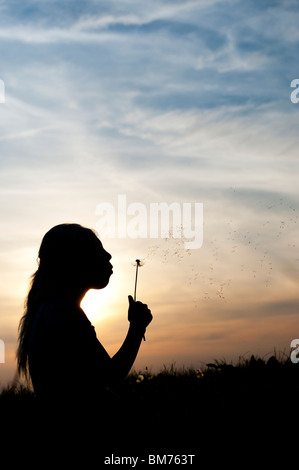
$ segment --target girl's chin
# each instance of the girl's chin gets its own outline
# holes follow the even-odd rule
[[[95,289],[100,289],[105,288],[108,284],[110,279],[110,275],[108,278],[97,282],[90,288]]]

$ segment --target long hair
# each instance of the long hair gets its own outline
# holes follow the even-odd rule
[[[86,265],[94,248],[94,242],[96,238],[95,232],[91,229],[82,226],[78,224],[62,224],[54,227],[45,234],[40,246],[38,256],[38,269],[31,277],[31,281],[28,294],[24,306],[24,313],[19,324],[19,333],[17,355],[17,365],[18,373],[28,379],[29,366],[28,362],[29,344],[31,330],[38,310],[43,303],[51,300],[71,291],[77,286],[82,285],[82,278],[86,270]]]

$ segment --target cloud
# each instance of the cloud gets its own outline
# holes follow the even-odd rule
[[[1,28],[0,37],[3,40],[15,42],[21,42],[31,44],[44,44],[67,43],[102,43],[121,40],[121,36],[116,34],[96,33],[98,34],[80,32],[72,30],[67,30],[60,28],[49,28],[37,27],[33,30],[31,26],[16,26],[18,27]]]
[[[244,51],[238,51],[232,41],[228,41],[222,49],[215,52],[208,50],[201,54],[199,58],[197,59],[195,67],[196,70],[214,69],[222,74],[228,72],[238,71],[241,72],[261,71],[261,69],[266,69],[273,60],[272,58],[261,52],[256,51],[248,53],[244,53]]]
[[[299,301],[296,299],[286,299],[286,300],[279,302],[278,301],[274,302],[268,302],[266,305],[262,306],[261,311],[263,317],[268,316],[278,316],[285,317],[291,315],[298,315],[299,307]]]
[[[120,39],[120,35],[111,33],[107,34],[99,31],[102,29],[106,29],[114,25],[135,26],[145,25],[160,20],[167,19],[167,20],[178,17],[184,12],[190,13],[193,9],[197,10],[225,1],[223,0],[213,0],[213,2],[208,2],[204,1],[199,4],[197,1],[189,1],[182,3],[166,3],[158,2],[147,9],[143,4],[141,9],[139,2],[132,2],[131,9],[137,13],[114,14],[113,9],[119,9],[119,4],[112,2],[110,6],[112,12],[107,11],[103,14],[84,15],[84,13],[78,18],[74,20],[72,10],[67,10],[67,14],[64,13],[63,17],[65,21],[62,27],[50,27],[47,25],[48,19],[48,15],[52,16],[53,8],[49,9],[43,4],[39,10],[37,2],[32,2],[36,11],[40,13],[36,15],[34,29],[30,22],[30,18],[27,17],[27,24],[17,25],[19,26],[2,27],[0,33],[0,38],[6,40],[19,41],[27,43],[37,44],[75,42],[93,42],[97,43],[110,40]],[[7,16],[6,20],[10,20],[10,11],[8,3],[2,7],[7,10]],[[54,19],[57,24],[59,16],[56,9],[56,15]],[[92,33],[95,29],[98,33]],[[59,9],[59,4],[55,4]],[[20,21],[25,18],[20,17]]]
[[[199,3],[198,1],[174,2],[166,2],[156,1],[151,3],[150,6],[145,4],[141,4],[135,1],[131,2],[131,12],[134,11],[134,13],[118,13],[116,11],[127,10],[118,2],[110,2],[112,12],[116,12],[117,13],[110,13],[87,15],[81,16],[77,22],[73,26],[73,30],[85,30],[107,28],[114,26],[124,25],[125,26],[142,26],[151,23],[163,20],[169,21],[179,19],[185,14],[189,15],[194,10],[196,11],[207,8],[223,2],[225,0],[218,0],[208,1],[204,0]]]

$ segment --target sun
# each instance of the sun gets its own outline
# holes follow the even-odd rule
[[[105,316],[106,308],[109,299],[108,298],[109,292],[104,289],[98,290],[90,289],[86,294],[81,302],[81,307],[84,311],[91,322],[96,322],[101,320]]]

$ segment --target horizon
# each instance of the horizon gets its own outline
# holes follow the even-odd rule
[[[136,370],[148,368],[154,371],[171,364],[197,368],[216,359],[236,362],[239,357],[255,355],[263,357],[276,351],[289,354],[291,341],[298,337],[298,296],[299,258],[297,241],[299,220],[298,171],[298,104],[294,80],[299,79],[297,65],[299,5],[295,2],[247,3],[237,0],[190,1],[184,2],[156,0],[150,4],[109,2],[78,1],[75,8],[66,1],[16,2],[5,0],[0,5],[0,34],[2,63],[0,70],[0,103],[1,135],[1,200],[0,265],[2,282],[0,289],[0,339],[5,347],[5,363],[0,363],[0,386],[12,380],[16,370],[17,330],[31,276],[37,268],[36,260],[42,237],[52,226],[66,222],[74,222],[97,230],[105,249],[111,253],[114,272],[107,287],[101,291],[88,293],[81,305],[96,329],[98,339],[112,356],[121,345],[127,332],[128,295],[133,294],[135,275],[134,261],[138,258],[145,262],[139,273],[137,299],[148,304],[154,316],[134,366]],[[198,248],[186,249],[191,229],[195,231],[196,214],[191,212],[189,232],[184,218],[179,233],[172,217],[167,237],[162,237],[163,220],[151,226],[153,218],[141,215],[160,204],[177,207],[203,207],[203,237],[198,236]],[[126,197],[125,224],[111,227],[118,230],[106,232],[98,207],[115,208],[114,224],[122,221],[117,209],[121,195]],[[139,219],[134,218],[133,209],[141,212]]]

